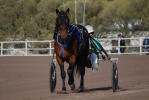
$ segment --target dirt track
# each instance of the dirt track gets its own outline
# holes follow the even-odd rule
[[[149,100],[149,56],[137,56],[122,55],[118,56],[110,56],[115,58],[119,58],[118,68],[119,74],[118,72],[119,78],[119,88],[117,92],[112,92],[111,83],[111,69],[112,64],[108,61],[105,61],[101,62],[100,60],[100,64],[98,72],[95,75],[90,68],[86,68],[85,81],[85,87],[89,90],[88,92],[76,93],[72,93],[67,83],[66,87],[68,92],[68,94],[64,94],[50,93],[49,86],[49,62],[51,61],[52,57],[28,57],[30,56],[24,57],[0,57],[0,100],[73,100],[100,100],[98,99],[107,100]],[[61,90],[62,86],[62,79],[61,81],[59,66],[57,66],[57,81],[56,92]],[[75,80],[76,87],[80,86],[79,85],[80,77],[79,79],[76,75]],[[65,72],[68,67],[68,64],[65,64]],[[66,84],[67,82],[68,78],[68,76],[66,76]]]

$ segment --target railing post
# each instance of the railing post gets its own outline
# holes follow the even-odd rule
[[[141,41],[142,43],[142,38],[140,38],[140,56],[142,52],[142,44]]]
[[[50,47],[49,45],[50,49],[49,47],[50,52],[50,56],[51,54],[51,43],[49,41]]]
[[[118,38],[118,54],[120,54],[120,38]]]
[[[25,56],[27,56],[27,41],[25,41]]]
[[[1,57],[3,54],[3,42],[1,42]]]

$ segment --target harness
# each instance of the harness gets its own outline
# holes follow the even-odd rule
[[[76,34],[78,35],[79,42],[80,44],[80,34],[77,28],[76,28],[72,25],[69,24],[70,30],[68,30],[68,34],[70,35],[69,39],[65,45],[63,45],[58,42],[58,38],[59,34],[57,32],[57,42],[63,49],[62,56],[65,60],[64,55],[64,49],[70,42],[73,35]],[[76,31],[76,33],[72,33],[75,31]],[[82,40],[83,40],[83,39],[82,38]]]

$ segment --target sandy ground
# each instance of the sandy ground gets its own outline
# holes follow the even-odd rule
[[[50,93],[49,84],[49,71],[50,69],[49,64],[51,61],[52,57],[42,57],[25,56],[23,57],[19,56],[13,57],[0,57],[0,100],[100,100],[98,99],[107,100],[149,100],[149,56],[124,55],[121,55],[117,56],[110,56],[114,58],[119,58],[118,69],[119,81],[119,85],[118,83],[119,88],[117,92],[113,92],[111,86],[111,78],[112,70],[111,72],[112,65],[110,61],[100,61],[99,68],[98,72],[95,75],[90,68],[86,68],[85,81],[85,86],[88,90],[87,92],[75,93],[74,93],[69,89],[69,85],[67,84],[68,76],[66,76],[66,86],[68,94],[58,94],[57,92],[62,90],[62,82],[60,74],[59,66],[57,66],[57,82],[56,91],[55,93]],[[76,76],[75,75],[75,80],[76,88],[78,88],[79,87],[80,77]],[[67,70],[68,66],[69,65],[65,63],[65,71]]]

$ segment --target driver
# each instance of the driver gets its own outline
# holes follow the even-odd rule
[[[93,48],[93,44],[92,46],[90,41],[89,43],[89,53],[88,58],[90,61],[92,67],[93,73],[96,73],[99,67],[99,63],[98,62],[99,58],[99,54],[98,50],[94,47]],[[89,33],[91,37],[93,37],[94,31],[93,27],[91,25],[87,25],[84,27],[88,30],[88,34]],[[98,42],[100,42],[99,39],[95,38],[94,39]],[[97,45],[96,45],[99,49],[100,50],[102,49]],[[95,42],[95,44],[96,44],[96,43]]]

